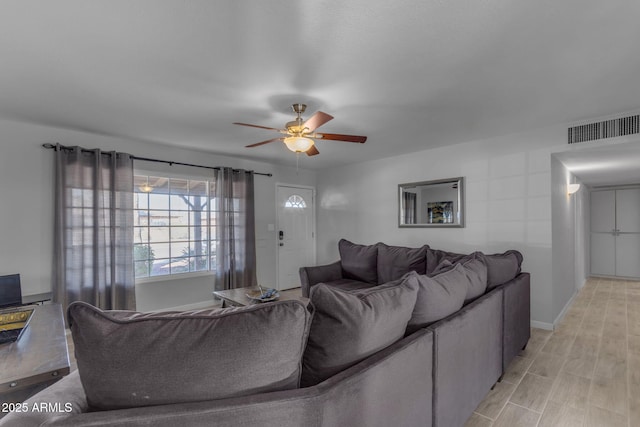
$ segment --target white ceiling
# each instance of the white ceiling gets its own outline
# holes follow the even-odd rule
[[[100,0],[3,0],[0,16],[0,117],[135,139],[187,146],[214,152],[291,165],[296,159],[280,142],[252,149],[243,146],[276,136],[265,130],[233,126],[235,120],[280,128],[293,117],[289,105],[297,101],[309,104],[307,117],[319,109],[336,117],[320,131],[368,135],[366,145],[319,141],[320,156],[301,158],[301,168],[320,168],[378,158],[449,144],[617,113],[640,107],[640,58],[638,54],[640,1],[609,0],[465,1],[425,0]]]

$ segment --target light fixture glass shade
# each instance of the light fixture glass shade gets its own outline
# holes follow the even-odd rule
[[[580,188],[580,184],[576,183],[572,184],[568,184],[567,189],[568,194],[570,195],[576,193]]]
[[[312,139],[303,137],[288,137],[283,140],[288,149],[294,152],[305,152],[311,148],[314,144],[314,141]]]
[[[148,183],[140,186],[139,187],[140,192],[149,193],[153,191],[153,187],[151,186]]]

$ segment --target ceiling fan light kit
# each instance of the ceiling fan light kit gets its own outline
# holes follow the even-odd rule
[[[316,129],[334,118],[332,116],[320,111],[317,112],[307,120],[303,121],[301,115],[306,109],[306,104],[292,104],[292,109],[297,115],[296,119],[285,124],[285,129],[278,129],[264,126],[235,122],[232,124],[276,131],[287,136],[284,137],[274,138],[254,144],[247,145],[248,148],[255,147],[276,141],[283,141],[287,148],[291,151],[297,153],[305,152],[308,156],[319,155],[314,139],[317,140],[321,139],[346,142],[363,143],[367,140],[366,136],[335,134],[331,134],[325,133],[321,134],[315,133]]]
[[[299,137],[293,136],[295,137],[289,137],[285,138],[283,142],[287,147],[290,151],[298,153],[301,152],[305,152],[311,148],[314,144],[314,141],[312,139],[304,137]]]

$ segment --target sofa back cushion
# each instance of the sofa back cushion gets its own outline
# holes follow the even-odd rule
[[[433,274],[436,268],[445,260],[449,261],[453,264],[463,258],[469,255],[444,251],[428,247],[426,254],[426,269],[425,273],[428,275]]]
[[[293,389],[299,387],[302,357],[306,343],[312,315],[305,305],[297,301],[280,301],[246,307],[182,312],[142,313],[127,311],[103,311],[85,303],[72,303],[68,309],[79,373],[89,404],[95,411],[210,400],[234,396],[241,396],[270,391]]]
[[[363,290],[345,291],[321,283],[312,288],[310,298],[315,310],[304,358],[302,381],[303,386],[314,385],[355,364],[372,354],[390,345],[403,337],[417,297],[417,283],[404,279]]]
[[[383,243],[378,243],[377,265],[378,277],[379,283],[386,283],[400,278],[410,271],[414,271],[420,274],[425,274],[426,270],[426,252],[429,247],[426,245],[420,248],[412,248],[397,246],[389,246]]]
[[[464,303],[467,303],[479,297],[484,294],[487,288],[487,268],[482,259],[471,259],[461,263],[464,268],[464,270],[467,280],[467,292]]]
[[[430,277],[426,275],[421,275],[409,273],[410,280],[418,284],[418,295],[415,307],[408,325],[407,334],[409,334],[420,328],[427,326],[454,313],[460,309],[463,305],[467,296],[467,292],[470,287],[466,269],[462,264],[456,264],[450,269]]]
[[[353,243],[345,239],[341,239],[338,244],[342,267],[344,277],[350,279],[361,281],[374,284],[378,283],[377,263],[378,251],[378,244],[372,245],[361,245]]]
[[[488,290],[492,289],[509,281],[516,277],[521,271],[521,266],[523,259],[522,254],[516,250],[509,250],[501,254],[484,254],[483,256],[488,272]]]
[[[467,292],[464,302],[465,304],[475,299],[484,294],[487,288],[488,278],[488,272],[484,256],[481,252],[475,252],[452,262],[447,259],[443,260],[436,268],[434,272],[430,274],[431,276],[439,274],[452,269],[458,264],[462,264],[466,276]]]

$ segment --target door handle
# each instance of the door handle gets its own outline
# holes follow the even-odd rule
[[[282,230],[280,230],[279,233],[279,240],[282,240],[280,241],[284,240],[284,234]]]

